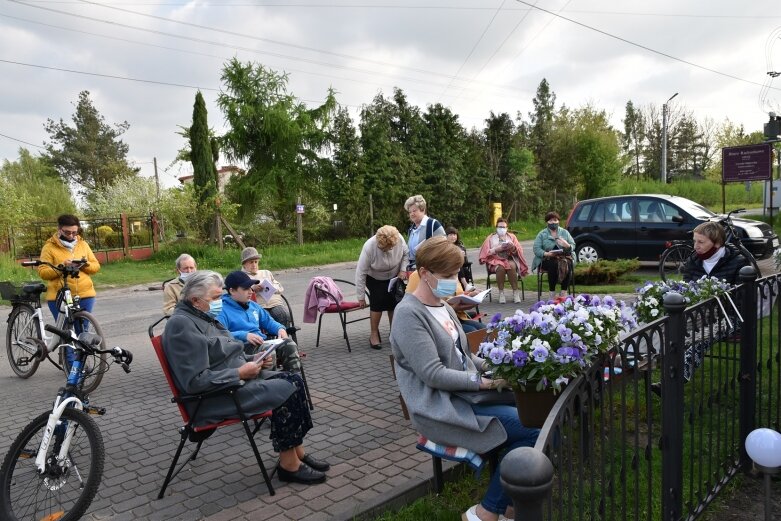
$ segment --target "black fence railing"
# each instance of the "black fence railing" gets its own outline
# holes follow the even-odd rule
[[[556,520],[696,520],[737,473],[750,467],[743,440],[756,426],[778,429],[781,418],[781,313],[775,304],[781,288],[781,274],[757,280],[749,267],[740,285],[728,298],[711,299],[686,310],[682,296],[675,294],[665,296],[665,317],[629,334],[600,361],[566,387],[543,427],[534,450],[520,451],[512,455],[514,466],[540,470],[539,480],[528,473],[516,483],[505,481],[515,499],[518,518]],[[553,477],[545,487],[546,471],[538,459],[543,455],[552,464]]]
[[[81,219],[80,235],[87,241],[93,251],[105,251],[120,250],[125,247],[122,222],[122,216],[113,217]],[[11,251],[15,258],[29,258],[38,256],[44,244],[57,230],[57,224],[54,220],[50,222],[36,222],[15,227],[10,230],[10,241]],[[150,214],[146,216],[127,216],[128,248],[149,247],[153,245],[153,218]]]

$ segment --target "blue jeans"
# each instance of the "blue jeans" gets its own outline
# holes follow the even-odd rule
[[[80,299],[80,305],[81,309],[88,312],[92,312],[95,301],[95,297],[90,297],[86,298]],[[56,300],[46,301],[56,323],[59,313],[56,304]],[[73,353],[71,349],[66,349],[66,359],[67,367],[69,368],[73,360]],[[76,334],[83,332],[81,324],[77,322],[74,325]]]
[[[487,511],[502,515],[513,500],[505,494],[500,481],[500,471],[501,463],[506,453],[518,447],[533,447],[540,431],[538,428],[528,428],[523,426],[519,418],[516,407],[507,405],[493,405],[475,404],[471,406],[476,415],[496,417],[501,423],[507,433],[507,439],[500,449],[499,465],[492,474],[490,482],[481,504]]]
[[[470,320],[460,320],[461,326],[465,333],[469,333],[478,330],[485,329],[486,325],[478,321],[469,319]]]

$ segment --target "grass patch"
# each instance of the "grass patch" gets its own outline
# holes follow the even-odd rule
[[[481,499],[487,488],[490,475],[488,468],[483,471],[479,481],[471,473],[455,481],[446,483],[442,495],[431,495],[421,498],[397,511],[387,512],[379,517],[375,518],[375,521],[455,521],[461,519],[461,514]]]

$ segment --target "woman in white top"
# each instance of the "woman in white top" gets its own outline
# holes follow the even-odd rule
[[[385,225],[378,229],[375,235],[366,241],[362,249],[356,270],[355,281],[357,297],[362,307],[366,307],[365,290],[368,289],[370,298],[370,347],[374,349],[381,349],[381,339],[379,333],[379,325],[383,311],[387,311],[389,324],[392,324],[393,312],[396,305],[394,294],[389,291],[389,281],[395,277],[405,280],[409,251],[406,243],[395,227],[390,225]]]

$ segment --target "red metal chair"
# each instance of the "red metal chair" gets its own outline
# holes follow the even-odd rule
[[[239,402],[236,392],[244,383],[197,395],[187,395],[180,393],[174,382],[167,359],[163,350],[161,335],[154,335],[154,327],[170,317],[166,316],[157,321],[149,327],[148,333],[166,379],[173,395],[171,401],[177,405],[184,424],[179,430],[180,434],[180,441],[157,499],[162,499],[165,491],[169,484],[189,461],[195,460],[204,440],[213,434],[218,428],[240,423],[242,424],[270,494],[275,495],[274,489],[271,483],[271,479],[263,463],[254,438],[263,422],[273,414],[269,411],[247,417]],[[226,395],[231,397],[235,403],[237,417],[214,424],[199,426],[195,424],[201,404],[208,399]],[[192,442],[198,444],[192,454],[175,470],[185,443],[188,439]],[[196,406],[191,416],[184,404],[189,402],[195,402]],[[254,422],[254,429],[250,430],[249,421]]]
[[[347,344],[348,352],[352,352],[347,332],[347,324],[369,319],[368,315],[350,320],[346,319],[348,314],[362,309],[358,301],[351,301],[340,299],[320,284],[315,284],[314,288],[317,293],[318,297],[325,297],[333,303],[323,310],[318,312],[318,327],[316,343],[317,348],[319,345],[322,319],[325,314],[337,314],[340,320],[343,332],[343,337]],[[355,288],[355,283],[341,279],[331,279],[338,284],[346,284]],[[365,298],[368,304],[370,297],[369,292],[365,291]]]

